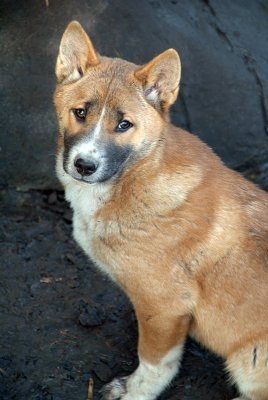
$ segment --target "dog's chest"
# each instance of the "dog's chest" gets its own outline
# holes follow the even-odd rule
[[[88,256],[103,270],[109,273],[109,266],[103,264],[100,259],[95,249],[94,243],[103,233],[103,224],[101,220],[96,220],[96,214],[105,204],[105,203],[109,198],[111,189],[111,185],[100,185],[84,186],[73,184],[75,185],[70,186],[65,189],[66,198],[71,204],[73,211],[73,234],[74,238]]]

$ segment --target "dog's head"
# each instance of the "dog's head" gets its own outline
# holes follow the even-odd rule
[[[144,66],[139,66],[120,59],[103,57],[96,52],[89,38],[79,23],[74,21],[69,24],[62,38],[56,65],[56,74],[58,82],[54,97],[59,123],[58,156],[65,172],[74,179],[90,183],[103,182],[116,177],[128,166],[147,156],[159,146],[168,116],[169,107],[173,104],[176,99],[179,87],[180,75],[180,60],[176,51],[172,49],[165,51]]]

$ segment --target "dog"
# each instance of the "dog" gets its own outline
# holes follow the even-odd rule
[[[79,23],[73,20],[68,26],[61,40],[56,66],[57,83],[54,100],[59,123],[56,163],[57,176],[65,188],[65,195],[73,210],[73,234],[76,241],[97,266],[123,289],[133,304],[138,322],[139,335],[138,344],[139,366],[129,377],[115,379],[102,390],[102,399],[155,400],[178,372],[183,352],[185,337],[189,335],[212,351],[225,359],[226,368],[243,399],[268,400],[268,195],[234,171],[227,168],[213,151],[198,138],[183,130],[172,125],[169,120],[169,108],[175,102],[179,90],[181,67],[179,55],[174,49],[168,49],[143,66],[119,59],[100,56],[94,48],[91,41]]]

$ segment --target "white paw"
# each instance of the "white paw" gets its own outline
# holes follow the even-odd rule
[[[108,384],[103,387],[101,391],[101,395],[102,395],[101,399],[104,400],[117,400],[121,399],[124,394],[126,394],[126,385],[127,377],[122,377],[124,378],[117,378],[112,381]]]
[[[243,397],[236,397],[238,398],[234,398],[233,400],[247,400]]]
[[[167,353],[158,364],[151,364],[141,359],[139,366],[131,375],[127,377],[114,379],[114,380],[102,389],[102,400],[155,400],[159,395],[169,384],[177,372],[179,367],[179,362],[182,352],[182,346],[177,346]]]

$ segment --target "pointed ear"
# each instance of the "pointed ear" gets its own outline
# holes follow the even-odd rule
[[[164,111],[168,109],[175,101],[178,93],[181,74],[181,65],[178,53],[173,49],[169,49],[156,57],[144,66],[135,71],[136,78],[143,84],[145,98],[153,105],[157,108],[159,108]]]
[[[84,74],[88,67],[97,65],[100,62],[92,43],[80,24],[76,21],[72,21],[66,29],[61,40],[59,52],[56,64],[56,75],[59,83],[65,80],[69,82],[80,79]]]

